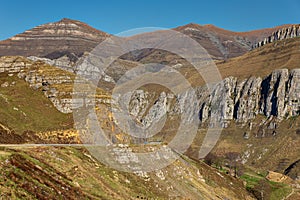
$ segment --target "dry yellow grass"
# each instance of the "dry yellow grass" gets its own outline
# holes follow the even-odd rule
[[[299,64],[300,56],[300,38],[294,38],[268,44],[264,46],[251,51],[247,53],[242,56],[225,61],[220,61],[216,63],[220,71],[223,78],[230,76],[238,77],[239,79],[243,79],[252,76],[257,76],[264,77],[270,74],[273,70],[285,68],[289,69],[300,68],[300,62]]]

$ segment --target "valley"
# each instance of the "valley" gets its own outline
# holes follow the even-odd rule
[[[83,77],[79,77],[81,92],[75,94],[74,85],[76,74],[84,64],[90,67],[88,62],[89,54],[98,43],[110,37],[110,34],[95,29],[82,22],[63,18],[61,21],[41,25],[9,39],[0,42],[0,199],[248,199],[287,199],[292,200],[300,198],[300,133],[299,122],[300,104],[299,100],[300,68],[300,33],[299,25],[289,25],[247,32],[232,32],[210,25],[187,24],[173,29],[192,38],[204,47],[212,58],[223,79],[209,92],[202,77],[195,74],[188,61],[172,53],[157,49],[145,49],[124,55],[116,60],[103,74],[97,84],[89,85]],[[177,96],[167,89],[152,83],[138,88],[131,94],[129,106],[130,115],[139,125],[146,126],[160,120],[165,112],[168,117],[159,133],[149,138],[137,138],[122,130],[114,117],[114,110],[118,109],[112,95],[112,89],[126,72],[141,64],[153,63],[167,64],[184,75],[195,89],[197,98],[194,102],[197,106],[199,122],[197,133],[187,151],[174,162],[165,168],[148,172],[137,170],[133,173],[119,171],[100,162],[87,147],[95,145],[94,140],[87,144],[83,133],[93,125],[88,119],[89,113],[82,112],[81,108],[94,106],[95,118],[111,143],[115,152],[120,151],[124,160],[131,158],[133,152],[152,152],[157,148],[168,145],[175,136],[183,113],[181,102],[191,99],[190,91]],[[205,137],[210,128],[222,128],[220,137],[211,152],[203,158],[198,155]],[[85,120],[82,125],[74,119],[74,112],[79,112]],[[95,94],[87,99],[78,98],[87,94],[90,87],[95,89]],[[213,118],[215,110],[218,117]],[[84,127],[83,131],[77,127]]]

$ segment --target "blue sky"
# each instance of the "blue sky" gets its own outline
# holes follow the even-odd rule
[[[190,23],[207,24],[213,24],[219,27],[235,31],[244,31],[291,23],[300,23],[300,0],[287,0],[283,1],[258,0],[247,1],[239,0],[223,0],[218,1],[212,0],[203,1],[199,0],[187,0],[183,1],[175,0],[117,0],[79,1],[47,0],[49,1],[36,0],[18,1],[12,0],[10,1],[1,2],[0,13],[0,40],[5,39],[19,33],[38,25],[59,20],[64,17],[79,20],[85,22],[94,27],[109,33],[115,34],[130,29],[144,27],[156,27],[171,28]]]

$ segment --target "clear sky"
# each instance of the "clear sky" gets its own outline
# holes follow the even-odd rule
[[[109,33],[115,34],[130,29],[142,27],[153,27],[172,28],[190,23],[207,24],[213,24],[222,28],[235,31],[244,31],[263,28],[292,23],[300,23],[300,0],[254,0],[250,1],[236,0],[208,0],[204,1],[198,0],[116,0],[100,0],[96,1],[82,0],[78,1],[74,0],[18,0],[7,0],[0,3],[0,40],[5,39],[41,24],[58,21],[62,18],[69,18],[79,20],[85,22],[94,27]]]

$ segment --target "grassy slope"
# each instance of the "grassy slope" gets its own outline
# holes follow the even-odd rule
[[[300,52],[300,37],[288,39],[271,43],[259,48],[252,50],[241,56],[224,61],[216,61],[216,64],[219,70],[222,77],[225,78],[229,76],[237,77],[241,80],[247,78],[251,76],[257,76],[264,77],[270,74],[273,70],[285,68],[290,69],[299,68]],[[163,64],[167,63],[171,66],[180,63],[184,65],[178,70],[192,83],[190,84],[197,86],[205,84],[203,79],[186,60],[183,59],[178,56],[168,52],[162,51],[155,51],[155,52],[147,56],[140,60],[140,62],[145,63],[158,62]]]
[[[289,69],[300,68],[299,59],[300,61],[300,38],[298,37],[296,38],[288,39],[271,43],[259,48],[253,50],[239,57],[231,59],[227,61],[218,62],[217,65],[221,73],[224,78],[230,76],[238,77],[240,80],[247,78],[251,76],[257,76],[264,77],[270,74],[273,70],[285,68]]]
[[[5,73],[0,73],[0,85],[6,82],[11,85],[14,81],[14,85],[0,88],[0,123],[8,127],[18,133],[28,130],[37,131],[53,130],[66,128],[70,128],[72,125],[72,115],[60,113],[53,105],[44,95],[41,90],[33,90],[25,81],[18,78],[16,74],[10,77]]]

